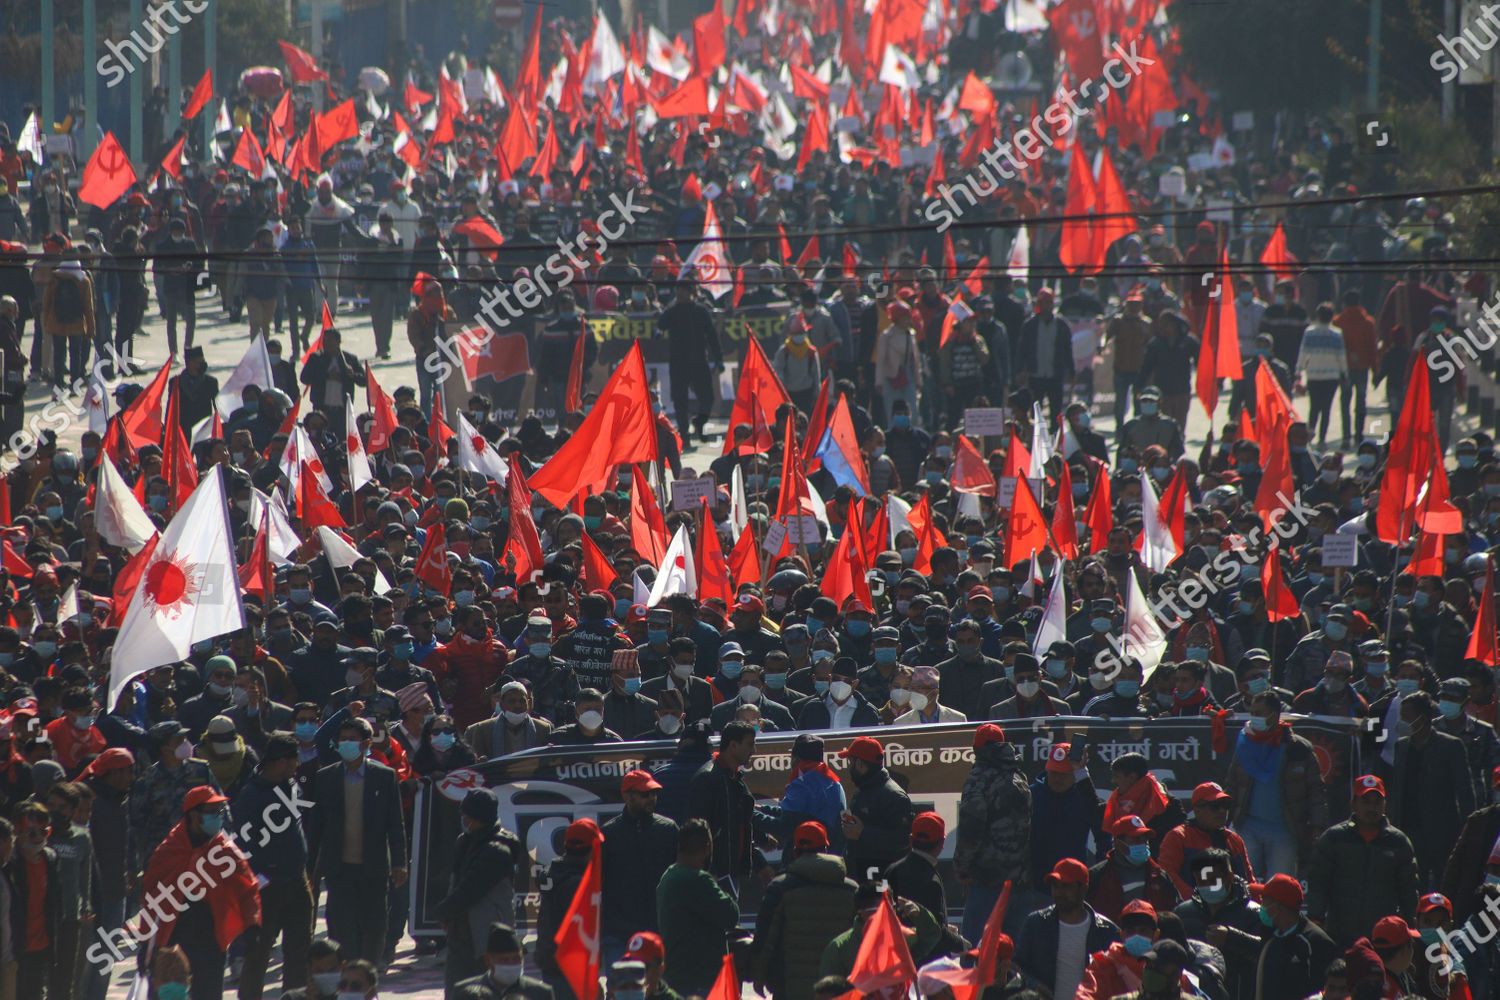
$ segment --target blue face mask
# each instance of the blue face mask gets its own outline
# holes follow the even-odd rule
[[[184,983],[163,983],[156,985],[157,997],[161,1000],[187,1000],[189,993],[189,986]]]
[[[217,835],[223,828],[224,817],[222,813],[205,813],[200,814],[203,832],[210,837]]]
[[[1185,652],[1187,658],[1191,660],[1207,661],[1211,651],[1206,647],[1198,647],[1186,647]]]
[[[1251,715],[1248,720],[1249,728],[1255,732],[1264,732],[1268,730],[1269,726],[1269,719],[1260,716]]]
[[[1093,630],[1097,632],[1107,632],[1110,628],[1112,624],[1112,619],[1105,617],[1096,617],[1091,619],[1090,623]]]
[[[546,658],[550,655],[551,645],[549,642],[533,642],[527,647],[530,654],[538,658]]]
[[[852,637],[858,638],[862,638],[869,634],[872,625],[869,622],[862,619],[855,619],[847,622],[847,630]]]
[[[1228,896],[1228,888],[1222,884],[1216,887],[1210,886],[1206,886],[1199,888],[1198,893],[1201,898],[1206,902],[1213,904],[1220,902]]]
[[[1120,467],[1122,472],[1130,473],[1135,472],[1138,468],[1138,463],[1136,459],[1128,457],[1120,459]]]
[[[830,689],[831,685],[831,681],[825,680],[815,680],[814,685],[815,691],[819,696],[826,695]]]
[[[460,590],[453,593],[455,605],[462,607],[468,606],[473,604],[475,599],[475,591],[471,590]]]
[[[33,644],[33,648],[37,655],[44,661],[49,661],[56,655],[58,648],[57,643],[49,641],[38,641]]]
[[[894,664],[897,661],[899,650],[888,647],[874,649],[874,658],[876,663],[880,665],[887,666]]]
[[[1324,624],[1323,629],[1327,637],[1334,641],[1342,641],[1347,635],[1347,626],[1340,622],[1330,621]]]
[[[1397,691],[1404,695],[1414,694],[1419,688],[1419,680],[1411,678],[1403,678],[1395,680],[1394,684]]]
[[[1140,958],[1146,955],[1151,949],[1153,943],[1151,938],[1137,934],[1127,936],[1123,942],[1124,949],[1133,957]]]
[[[1438,704],[1439,709],[1444,718],[1449,719],[1453,719],[1458,718],[1463,711],[1463,703],[1455,701],[1445,700],[1440,700]]]
[[[893,416],[890,422],[891,429],[905,429],[911,427],[910,415],[898,414]]]
[[[1011,589],[1007,586],[997,586],[991,587],[991,592],[995,602],[1002,603],[1007,602],[1011,594]]]
[[[1140,682],[1133,680],[1119,680],[1114,683],[1114,691],[1117,696],[1125,698],[1134,698],[1139,695],[1140,686]]]
[[[1274,928],[1274,922],[1269,910],[1263,906],[1258,909],[1258,916],[1261,924],[1268,928]]]
[[[408,660],[413,656],[415,647],[413,642],[399,642],[393,647],[393,651],[396,658],[403,661]]]
[[[765,674],[765,678],[767,687],[773,690],[784,690],[788,674],[785,672],[770,672]]]
[[[299,604],[305,604],[311,601],[312,597],[312,592],[310,588],[302,587],[292,588],[288,591],[290,601]]]
[[[628,615],[631,605],[631,601],[624,598],[615,600],[614,607],[614,617],[620,621],[624,621]]]
[[[153,511],[162,512],[166,511],[167,501],[166,495],[154,494],[147,497],[148,504]]]
[[[64,512],[62,505],[51,505],[46,508],[46,514],[47,518],[54,521],[58,521],[62,519]]]
[[[629,677],[624,680],[623,690],[628,694],[634,694],[640,691],[642,680],[640,677]]]
[[[1320,573],[1313,573],[1309,572],[1307,576],[1310,583],[1311,583],[1315,586],[1321,585],[1327,577]]]
[[[1066,677],[1068,673],[1068,668],[1065,660],[1054,658],[1050,658],[1046,661],[1045,670],[1048,676],[1054,680]]]
[[[1158,412],[1158,404],[1154,402],[1143,402],[1139,403],[1139,409],[1142,416],[1155,416]]]
[[[1457,456],[1459,468],[1468,469],[1474,468],[1477,464],[1477,456],[1472,454],[1461,454]]]
[[[455,734],[445,732],[437,734],[432,737],[432,744],[435,749],[441,752],[445,752],[452,748],[455,742]]]
[[[744,665],[742,661],[733,660],[731,661],[721,661],[719,671],[725,679],[734,680],[738,678],[742,672]]]
[[[1237,602],[1237,607],[1240,614],[1248,616],[1254,612],[1254,604],[1249,601],[1242,600]]]
[[[1265,677],[1257,677],[1250,679],[1247,683],[1247,690],[1253,696],[1259,695],[1270,689],[1271,685],[1269,678]]]
[[[943,477],[943,473],[936,471],[930,471],[926,473],[925,478],[929,485],[935,485],[941,482]]]
[[[1414,607],[1424,609],[1430,606],[1431,602],[1431,596],[1429,592],[1419,590],[1414,593],[1412,597],[1412,603]]]
[[[651,644],[658,645],[663,645],[667,643],[671,634],[668,629],[654,628],[648,628],[647,632],[648,640]]]
[[[299,722],[295,724],[295,734],[298,739],[303,742],[309,742],[313,740],[317,732],[319,727],[316,722]]]
[[[346,762],[353,762],[359,759],[362,755],[362,749],[359,741],[353,740],[340,740],[337,747],[340,757]]]

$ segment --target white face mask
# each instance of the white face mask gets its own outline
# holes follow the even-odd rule
[[[527,721],[529,714],[525,712],[513,712],[505,709],[502,713],[506,721],[512,725],[520,725]]]
[[[658,725],[661,731],[669,735],[674,735],[682,728],[682,718],[674,714],[669,714],[659,718]]]
[[[324,996],[334,996],[337,991],[337,987],[342,975],[341,971],[335,970],[329,972],[315,973],[311,975],[313,985],[318,994]]]
[[[1089,675],[1089,681],[1092,687],[1096,690],[1102,691],[1111,687],[1112,683],[1107,673],[1101,672],[1091,672]]]
[[[177,759],[181,760],[185,760],[191,757],[193,748],[190,741],[185,740],[178,745],[174,752]]]
[[[1016,692],[1023,698],[1029,700],[1035,697],[1040,689],[1040,684],[1034,680],[1016,683]]]
[[[674,663],[672,670],[673,675],[680,680],[688,680],[694,675],[694,664],[690,663]]]
[[[927,696],[921,693],[913,691],[910,695],[909,704],[912,709],[919,712],[925,710],[929,704],[929,700]]]
[[[830,685],[830,695],[837,702],[842,703],[848,700],[852,694],[852,685],[845,681],[833,681]]]
[[[898,706],[903,706],[907,705],[911,697],[911,693],[909,689],[891,689],[889,696],[891,703]]]
[[[578,721],[579,725],[590,732],[596,731],[602,726],[603,720],[602,714],[597,711],[590,710],[582,713],[578,716]]]
[[[742,702],[753,703],[758,702],[761,696],[761,687],[751,684],[742,686],[739,691]]]
[[[523,970],[523,964],[498,964],[491,965],[491,974],[496,983],[502,986],[509,986],[515,984],[521,977]]]

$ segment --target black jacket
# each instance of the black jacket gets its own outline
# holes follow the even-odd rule
[[[543,880],[537,922],[536,961],[545,974],[557,975],[555,936],[582,880],[590,855],[588,851],[577,855],[561,855],[549,865]]]
[[[755,703],[765,721],[774,726],[777,731],[790,731],[798,727],[788,709],[779,702],[774,701],[762,694],[761,698]],[[715,731],[721,732],[727,724],[735,719],[735,714],[745,703],[736,698],[725,701],[714,707],[709,716],[711,724]]]
[[[684,694],[685,710],[685,725],[709,718],[714,706],[711,686],[707,681],[695,676],[684,682],[673,677],[673,688]],[[667,677],[661,676],[645,680],[639,694],[659,702],[661,692],[668,690]]]
[[[694,777],[711,758],[709,749],[683,748],[680,744],[677,752],[670,760],[653,770],[653,777],[663,786],[658,794],[657,813],[679,823],[693,815],[690,811],[690,787]]]
[[[463,927],[469,909],[480,901],[502,881],[513,880],[517,862],[526,856],[521,841],[512,833],[497,823],[488,827],[462,833],[457,839],[453,857],[453,866],[448,894],[435,906],[435,912],[441,920],[455,928]]]
[[[716,760],[710,760],[701,767],[691,780],[688,797],[688,816],[705,820],[713,833],[713,855],[708,868],[716,878],[731,877],[737,885],[763,863],[755,848],[754,817],[755,799],[743,778],[738,773],[718,764]]]
[[[820,697],[814,697],[805,701],[796,719],[795,728],[799,730],[823,730],[831,727],[831,716],[826,701]],[[866,728],[878,726],[882,724],[878,711],[857,692],[852,695],[856,706],[849,725],[854,728]]]
[[[367,757],[365,763],[363,822],[364,829],[363,868],[373,877],[384,878],[392,867],[406,867],[407,859],[401,796],[395,771]],[[341,864],[344,811],[344,764],[340,762],[320,769],[315,780],[314,806],[308,823],[308,843],[319,874],[327,875]]]
[[[1059,935],[1059,920],[1054,905],[1027,915],[1015,947],[1014,963],[1028,983],[1040,985],[1051,991],[1055,985]],[[1089,925],[1085,945],[1085,957],[1107,949],[1111,944],[1121,940],[1119,929],[1113,922],[1099,915],[1085,904],[1085,912]]]
[[[851,840],[848,845],[849,874],[858,881],[869,881],[903,856],[909,848],[911,826],[915,811],[909,796],[891,777],[887,769],[881,766],[867,773],[863,779],[850,778],[855,788],[848,810],[864,823],[864,828],[858,840]]]
[[[257,770],[243,783],[233,802],[233,813],[242,825],[236,832],[236,842],[249,854],[253,870],[268,879],[299,878],[305,875],[308,854],[303,815],[293,813],[293,802],[300,810],[305,800],[296,797],[294,781],[279,790]]]
[[[14,935],[15,956],[19,958],[26,953],[26,923],[28,911],[28,882],[25,872],[25,863],[21,852],[18,847],[3,872],[10,882],[12,911],[11,928]],[[60,926],[61,906],[61,882],[58,856],[52,848],[44,847],[41,852],[47,867],[44,912],[49,941],[56,941]]]
[[[1339,948],[1321,928],[1303,917],[1294,933],[1282,937],[1262,928],[1259,938],[1230,928],[1223,949],[1232,966],[1247,961],[1259,972],[1259,995],[1265,997],[1306,997],[1320,989],[1325,981],[1327,967],[1339,954]]]
[[[502,1000],[506,998],[520,998],[524,1000],[553,1000],[555,994],[552,988],[539,980],[524,976],[509,987],[500,987],[488,973],[486,974],[457,982],[448,995],[456,1000]]]
[[[676,859],[677,823],[663,816],[653,814],[638,819],[623,812],[603,825],[604,843],[602,849],[602,920],[604,934],[626,938],[638,931],[657,931],[656,889],[663,873]]]
[[[913,849],[885,870],[884,877],[895,895],[913,901],[928,910],[941,923],[947,920],[948,909],[944,882],[938,871],[936,861],[928,855]]]

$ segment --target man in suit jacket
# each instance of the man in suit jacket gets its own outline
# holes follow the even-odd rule
[[[501,677],[492,688],[497,692],[497,714],[472,724],[463,733],[463,740],[481,761],[543,745],[549,742],[553,727],[550,722],[532,715],[529,691],[521,682]]]
[[[745,663],[739,678],[738,696],[716,705],[710,714],[710,722],[715,731],[722,732],[727,724],[736,719],[739,708],[746,704],[753,704],[757,706],[763,718],[773,724],[778,731],[790,731],[797,728],[788,710],[781,704],[765,696],[764,675],[763,667],[757,664]]]
[[[1475,799],[1466,749],[1461,739],[1436,730],[1437,708],[1430,694],[1421,691],[1405,696],[1400,707],[1400,718],[1410,726],[1409,734],[1397,740],[1388,811],[1392,823],[1406,833],[1417,850],[1418,873],[1421,886],[1434,886],[1441,879],[1447,858],[1469,814],[1474,811]]]
[[[327,914],[330,934],[343,944],[349,957],[363,958],[383,969],[388,905],[388,885],[403,886],[407,876],[406,844],[399,787],[395,771],[367,757],[374,733],[368,721],[353,716],[340,725],[338,740],[340,762],[321,769],[316,776],[314,804],[309,823],[309,846],[315,858],[315,871],[324,878],[328,891]]]

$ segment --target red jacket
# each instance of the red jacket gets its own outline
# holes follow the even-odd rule
[[[260,896],[256,878],[241,850],[222,832],[196,847],[192,844],[184,822],[179,821],[153,853],[147,865],[143,887],[146,899],[166,885],[167,898],[177,898],[188,891],[204,893],[214,919],[216,942],[224,952],[247,928],[261,924]],[[156,932],[158,946],[163,947],[170,943],[177,913],[170,905],[159,909],[162,919]],[[191,870],[202,886],[180,889],[183,876]]]
[[[79,730],[72,726],[70,720],[65,716],[46,724],[44,728],[49,740],[55,748],[58,763],[62,766],[70,779],[77,774],[83,757],[100,753],[106,748],[106,739],[94,725],[86,730]]]
[[[455,722],[462,728],[492,716],[488,689],[507,668],[508,651],[502,642],[494,638],[492,630],[487,630],[483,639],[474,639],[462,632],[455,634],[452,640],[436,649],[421,664],[431,670],[440,685],[450,679],[455,681],[458,690],[451,696]]]
[[[1104,1000],[1140,991],[1144,959],[1133,958],[1126,952],[1122,943],[1114,942],[1105,951],[1095,952],[1090,955],[1074,1000]],[[1194,989],[1185,972],[1180,983],[1185,989]]]
[[[1255,881],[1244,840],[1235,832],[1226,828],[1213,835],[1190,822],[1172,828],[1163,839],[1158,857],[1161,866],[1187,886],[1191,886],[1195,877],[1192,871],[1193,860],[1202,852],[1212,847],[1220,847],[1228,852],[1234,873],[1246,881]]]
[[[1099,914],[1113,921],[1118,921],[1120,913],[1129,900],[1125,897],[1113,850],[1091,869],[1087,901]],[[1173,909],[1189,895],[1187,888],[1174,874],[1164,869],[1154,858],[1147,862],[1144,893],[1142,897],[1160,913]]]

